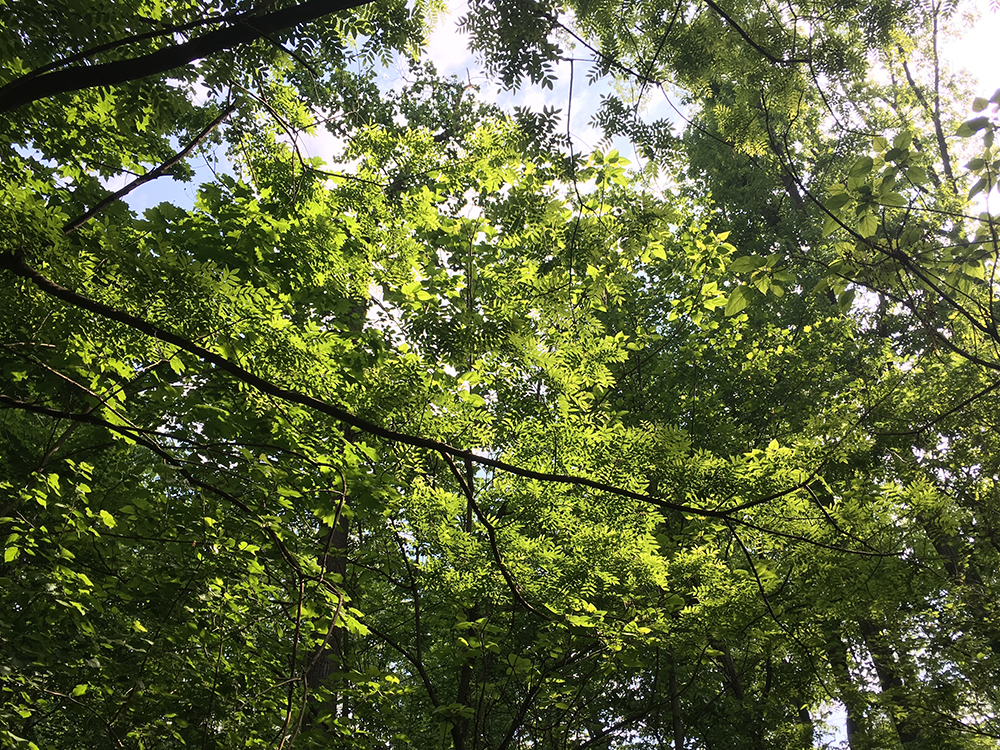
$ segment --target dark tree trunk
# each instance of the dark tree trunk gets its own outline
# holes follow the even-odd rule
[[[874,750],[866,716],[866,704],[850,673],[847,647],[841,635],[839,626],[835,626],[826,636],[826,651],[835,679],[839,698],[844,705],[846,713],[846,730],[848,742],[851,750]]]
[[[913,714],[913,709],[895,657],[875,623],[869,620],[862,620],[858,624],[872,658],[889,716],[897,732],[901,744],[905,748],[918,742],[920,734],[919,725]]]

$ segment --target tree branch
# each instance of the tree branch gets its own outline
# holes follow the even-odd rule
[[[53,70],[73,64],[107,51],[149,39],[171,35],[176,35],[203,26],[234,21],[246,15],[251,15],[252,11],[204,18],[182,24],[170,25],[95,46],[65,57],[60,58],[27,73],[17,80],[22,84]]]
[[[500,553],[495,529],[482,512],[475,500],[471,489],[459,471],[451,456],[446,453],[442,452],[443,457],[461,486],[470,506],[481,523],[486,528],[492,553],[503,578],[514,597],[525,609],[542,618],[550,621],[552,618],[534,608],[525,598],[512,575],[504,563]]]
[[[247,504],[231,493],[196,477],[184,467],[190,463],[173,455],[158,445],[149,437],[149,433],[158,434],[151,430],[130,426],[114,424],[90,412],[76,413],[21,401],[0,393],[0,403],[8,407],[52,417],[86,423],[106,428],[123,436],[148,449],[169,465],[174,467],[190,484],[220,497],[241,510],[249,517],[258,519],[261,530],[275,545],[282,557],[296,572],[301,577],[305,576],[302,569],[292,553],[272,528],[259,517]]]
[[[765,49],[751,38],[747,31],[740,26],[733,18],[724,11],[712,0],[704,0],[704,2],[732,28],[754,49],[769,61],[774,64],[779,65],[784,65],[803,64],[809,61],[804,58],[792,58],[786,59],[777,57]]]
[[[73,306],[126,326],[151,337],[173,345],[190,353],[263,393],[288,402],[301,405],[333,418],[362,432],[391,442],[445,454],[527,479],[583,487],[644,502],[660,509],[691,514],[700,517],[726,518],[731,516],[731,511],[714,510],[684,505],[583,477],[536,471],[457,448],[437,440],[395,431],[361,418],[346,410],[304,393],[282,387],[255,374],[219,354],[145,320],[86,297],[53,282],[25,263],[23,257],[7,254],[0,256],[0,267],[31,281],[43,292]]]
[[[954,180],[946,141],[941,122],[939,110],[930,106],[913,77],[906,60],[903,56],[904,52],[900,46],[901,63],[907,81],[914,95],[917,99],[933,122],[935,134],[942,162],[942,167],[947,177]],[[935,78],[937,79],[938,73],[935,69]]]
[[[63,229],[63,235],[69,235],[110,205],[133,191],[142,185],[164,175],[166,171],[185,158],[217,128],[236,108],[236,104],[230,104],[225,110],[193,139],[190,144],[154,169],[139,177],[118,191],[104,199],[80,216],[66,223]]]
[[[0,88],[0,112],[7,112],[23,105],[59,94],[103,86],[112,86],[167,72],[197,60],[237,46],[265,38],[270,34],[311,21],[330,14],[368,4],[372,0],[306,0],[306,2],[252,19],[242,17],[235,23],[224,28],[213,30],[193,40],[133,58],[89,66],[80,66],[49,72],[39,76],[23,76]]]

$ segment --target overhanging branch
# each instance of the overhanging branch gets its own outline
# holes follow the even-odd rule
[[[260,519],[259,515],[240,499],[228,491],[200,479],[187,469],[188,462],[175,456],[160,446],[151,437],[158,434],[155,430],[146,429],[128,425],[117,425],[91,412],[69,412],[38,404],[23,402],[0,392],[0,403],[7,407],[60,419],[99,426],[117,433],[131,440],[149,450],[178,471],[191,485],[220,497],[239,509],[248,517],[256,519],[262,532],[273,542],[284,560],[295,570],[300,577],[304,575],[301,567],[295,557],[273,529]]]
[[[395,443],[423,449],[466,460],[520,477],[544,482],[585,487],[602,492],[643,502],[663,510],[685,513],[700,517],[729,518],[731,511],[700,508],[676,503],[584,477],[536,471],[457,448],[441,441],[392,430],[364,419],[344,409],[304,393],[280,386],[253,373],[225,357],[150,322],[79,294],[52,281],[25,263],[21,257],[8,254],[0,257],[0,267],[31,281],[43,292],[70,305],[123,325],[188,352],[261,392],[287,402],[301,405],[333,418],[362,432]]]
[[[774,55],[764,48],[753,39],[748,32],[718,5],[712,0],[704,0],[705,4],[709,6],[722,20],[734,30],[755,50],[770,62],[776,65],[786,65],[803,64],[809,61],[804,58],[791,58],[787,59],[778,57]]]
[[[702,508],[670,502],[664,499],[584,477],[536,471],[461,449],[441,441],[392,430],[364,419],[344,409],[298,391],[282,387],[255,374],[222,356],[147,321],[81,295],[57,284],[26,264],[20,256],[0,255],[0,267],[31,281],[45,293],[80,309],[88,311],[175,346],[194,355],[261,392],[285,401],[301,405],[333,418],[362,432],[398,444],[412,446],[495,469],[508,474],[547,483],[586,487],[596,491],[636,500],[659,509],[683,513],[702,518],[713,518],[838,552],[871,557],[894,557],[901,553],[857,550],[824,543],[806,537],[761,526],[736,514],[743,509],[759,506],[789,494],[801,487],[796,485],[738,507],[720,510]],[[95,415],[71,415],[1,397],[0,401],[12,407],[99,424],[105,422]],[[115,426],[118,431],[132,431],[132,440],[143,431]],[[196,484],[203,485],[184,470],[183,474]],[[161,453],[162,449],[150,443],[154,452]],[[209,491],[220,492],[217,488],[208,486]]]
[[[133,58],[88,66],[79,66],[49,72],[39,76],[25,75],[0,88],[0,112],[7,112],[23,105],[59,94],[104,86],[112,86],[164,73],[225,50],[252,42],[288,28],[312,21],[330,14],[368,4],[372,0],[308,0],[303,3],[251,19],[242,16],[236,23],[207,33],[190,41]]]

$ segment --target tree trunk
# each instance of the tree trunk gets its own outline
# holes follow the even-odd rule
[[[826,635],[826,650],[837,687],[840,700],[845,707],[847,740],[851,750],[874,750],[873,744],[865,712],[866,704],[851,675],[848,663],[847,647],[841,636],[840,626],[836,625]]]
[[[684,730],[680,708],[680,698],[677,681],[676,672],[676,666],[672,654],[669,658],[669,688],[671,704],[672,725],[673,735],[673,744],[674,750],[683,750],[685,743],[685,739]]]
[[[859,622],[861,632],[873,661],[882,692],[882,697],[891,720],[897,732],[901,744],[905,748],[914,744],[918,741],[920,733],[918,723],[913,715],[913,709],[903,681],[894,655],[874,622],[866,619]]]
[[[346,630],[334,625],[329,641],[326,646],[313,654],[311,667],[307,676],[307,683],[310,689],[326,684],[329,688],[331,674],[345,669],[348,645],[348,635]],[[324,574],[340,576],[338,586],[342,586],[346,580],[349,525],[346,517],[342,517],[335,528],[329,528],[321,540],[324,549],[329,551],[322,555],[319,561]],[[330,696],[313,716],[313,722],[325,716],[333,718],[346,713],[345,699],[332,691]]]
[[[322,722],[324,717],[334,718],[347,715],[346,697],[333,690],[330,678],[333,673],[345,671],[349,645],[347,630],[333,623],[328,643],[313,654],[307,678],[307,686],[311,689],[324,684],[331,689],[330,697],[311,715],[311,722]],[[320,538],[322,552],[318,557],[318,563],[325,576],[334,577],[334,584],[343,590],[347,580],[347,558],[349,546],[349,522],[343,508],[347,500],[345,496],[333,526],[328,526]],[[351,306],[348,315],[348,326],[352,334],[359,335],[363,330],[367,313],[367,302],[359,300]]]

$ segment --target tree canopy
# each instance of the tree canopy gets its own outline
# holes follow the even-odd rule
[[[0,745],[35,750],[201,748],[703,749],[848,747],[852,750],[997,748],[1000,671],[1000,312],[996,213],[1000,93],[973,91],[943,63],[938,47],[965,11],[953,2],[472,0],[459,24],[492,80],[510,89],[556,86],[559,65],[569,60],[577,88],[602,85],[599,148],[581,152],[557,110],[497,107],[468,82],[439,75],[423,50],[441,3],[378,1],[0,0],[0,602]],[[302,137],[323,131],[340,144],[328,163],[303,153]],[[681,105],[669,120],[644,117],[649,98],[665,92]],[[378,70],[398,60],[408,71],[403,87],[379,85]],[[128,200],[140,186],[164,200],[140,212]],[[187,182],[195,199],[186,205],[174,185]]]

